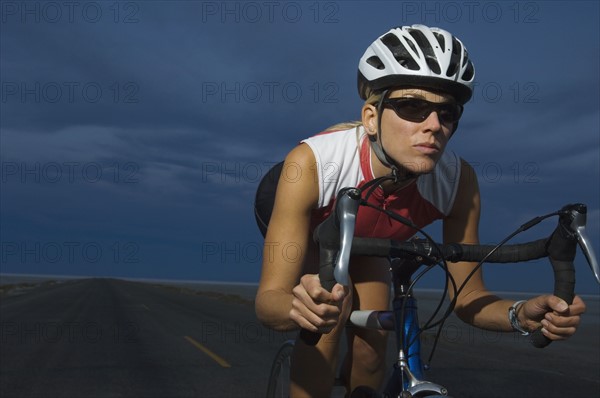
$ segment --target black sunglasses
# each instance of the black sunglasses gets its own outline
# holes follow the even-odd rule
[[[462,114],[463,110],[462,105],[452,102],[435,103],[418,98],[406,97],[390,98],[383,101],[383,106],[391,108],[400,118],[413,122],[422,122],[435,110],[441,123],[446,124],[450,124],[458,122]]]

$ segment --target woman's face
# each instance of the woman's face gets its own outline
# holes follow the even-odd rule
[[[422,174],[431,172],[440,158],[454,129],[454,123],[442,122],[437,111],[433,111],[422,121],[415,122],[404,119],[397,115],[393,109],[384,106],[381,127],[381,139],[385,153],[414,174]],[[398,89],[390,93],[388,98],[418,98],[434,103],[453,103],[454,99],[449,95],[429,91],[422,89]],[[377,135],[377,112],[375,107],[371,105],[366,105],[363,109],[363,119],[369,135]]]

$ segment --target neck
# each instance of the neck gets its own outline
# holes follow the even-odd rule
[[[396,182],[390,180],[382,182],[381,186],[385,194],[390,193],[403,188],[410,184],[418,178],[415,175],[404,168],[400,168],[398,171],[398,181]],[[375,154],[371,147],[371,167],[374,178],[377,178],[390,175],[392,174],[392,169],[382,164]]]

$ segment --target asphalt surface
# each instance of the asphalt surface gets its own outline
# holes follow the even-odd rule
[[[93,279],[43,285],[13,294],[3,294],[0,298],[0,397],[264,397],[270,363],[282,341],[294,336],[266,330],[256,321],[251,297],[237,295],[234,290],[197,292],[189,288],[148,284],[109,279]],[[579,333],[567,342],[555,343],[543,350],[532,348],[525,339],[513,334],[498,334],[470,328],[451,318],[442,334],[428,377],[447,387],[453,397],[600,397],[600,318],[597,299],[588,303],[588,312]],[[421,303],[425,311],[434,302],[425,297]],[[424,354],[433,340],[430,333],[425,339]]]

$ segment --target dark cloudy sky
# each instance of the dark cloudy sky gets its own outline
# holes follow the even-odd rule
[[[335,123],[358,118],[361,105],[355,84],[357,63],[364,50],[378,36],[396,25],[422,23],[447,29],[463,40],[476,65],[477,87],[450,147],[475,166],[483,197],[481,240],[497,241],[533,216],[550,212],[571,201],[588,203],[588,233],[599,252],[599,57],[599,4],[591,1],[400,2],[334,1],[315,2],[113,1],[1,1],[1,211],[2,273],[108,276],[254,282],[258,281],[262,240],[253,219],[253,199],[258,180],[300,140]],[[551,288],[551,274],[545,262],[536,262],[531,267],[486,268],[488,285],[494,289],[546,291]],[[577,264],[581,292],[598,293],[581,254]],[[425,287],[439,287],[440,276],[426,281]],[[537,231],[545,235],[553,226],[544,222]]]

